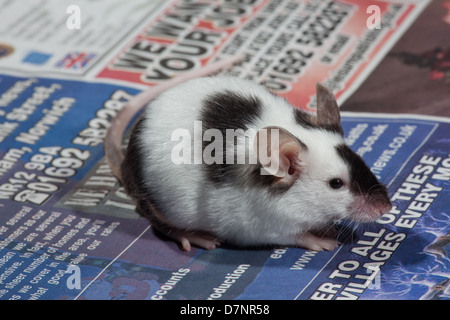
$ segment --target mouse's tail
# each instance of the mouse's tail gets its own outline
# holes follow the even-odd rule
[[[234,64],[242,59],[242,56],[234,56],[203,67],[199,69],[188,72],[163,83],[150,88],[140,93],[127,102],[123,108],[121,109],[113,120],[107,132],[104,143],[105,153],[106,159],[114,175],[121,181],[121,172],[120,168],[124,158],[124,154],[122,150],[122,142],[125,129],[133,117],[151,101],[164,91],[190,79],[211,75],[223,69],[229,69]]]

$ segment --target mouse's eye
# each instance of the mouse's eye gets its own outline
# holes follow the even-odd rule
[[[344,182],[339,178],[334,178],[329,181],[329,184],[332,189],[339,189],[344,186]]]

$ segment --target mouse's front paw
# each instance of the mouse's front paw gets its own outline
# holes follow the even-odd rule
[[[330,251],[335,249],[339,244],[337,240],[330,238],[322,237],[318,237],[309,232],[305,232],[297,237],[297,245],[306,249],[314,251]]]

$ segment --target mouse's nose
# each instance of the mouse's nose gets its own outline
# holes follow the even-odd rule
[[[380,215],[382,215],[389,212],[392,208],[392,204],[389,202],[385,203],[384,203],[379,206],[378,209],[380,211]]]

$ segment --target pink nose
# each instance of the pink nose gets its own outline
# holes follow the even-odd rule
[[[380,215],[382,215],[389,212],[392,208],[392,204],[389,202],[385,203],[381,203],[376,206],[380,213]]]
[[[386,194],[386,196],[382,198],[376,198],[368,199],[363,196],[357,198],[355,203],[351,210],[352,212],[350,218],[355,221],[360,222],[371,222],[379,218],[384,214],[389,212],[392,208],[392,204]]]

